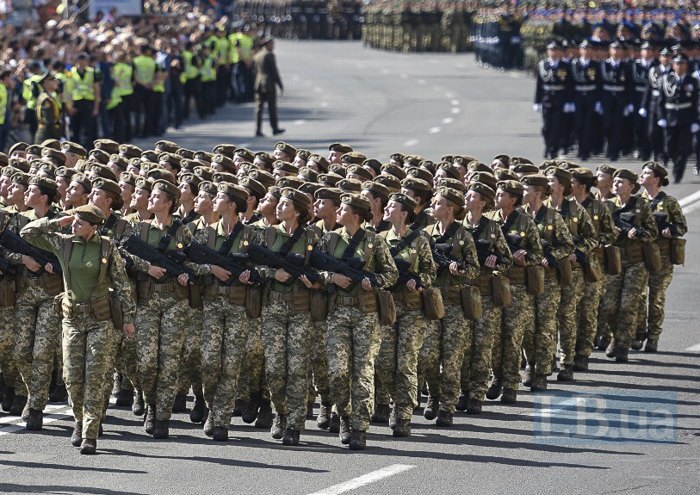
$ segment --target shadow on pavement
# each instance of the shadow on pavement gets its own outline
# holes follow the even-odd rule
[[[94,487],[76,486],[52,485],[44,485],[8,484],[0,483],[0,493],[7,493],[84,493],[94,495],[147,495],[144,493],[140,493],[131,491],[127,492],[113,490]]]

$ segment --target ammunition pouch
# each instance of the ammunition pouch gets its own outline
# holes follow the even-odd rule
[[[14,307],[16,304],[16,281],[14,277],[8,276],[3,276],[0,280],[0,307]]]
[[[672,264],[677,265],[684,265],[685,261],[685,250],[687,241],[683,238],[675,238],[671,239],[670,246],[669,257]]]
[[[559,281],[561,286],[568,286],[572,285],[573,281],[573,272],[572,265],[570,260],[567,255],[567,257],[558,260],[557,265],[557,270]]]
[[[379,313],[379,323],[382,325],[392,325],[395,323],[397,315],[395,302],[392,293],[387,290],[378,290],[376,299],[378,303]]]
[[[314,322],[318,322],[325,321],[328,316],[329,306],[327,294],[321,290],[311,290],[310,297],[310,310],[311,320]]]
[[[527,291],[530,294],[535,296],[544,293],[545,275],[545,268],[540,265],[532,265],[525,268],[526,273]]]
[[[617,275],[621,273],[622,269],[621,250],[619,247],[612,245],[606,245],[604,248],[605,270],[608,275]]]
[[[433,321],[442,319],[445,315],[445,310],[441,292],[438,288],[430,287],[422,290],[420,294],[421,296],[424,312],[426,319]]]
[[[475,320],[481,318],[483,314],[483,309],[480,290],[478,286],[465,285],[460,290],[460,296],[463,313],[466,319]]]
[[[501,274],[496,274],[491,277],[492,289],[492,299],[494,307],[509,307],[512,303],[512,298],[510,290],[510,283],[508,278]]]
[[[661,257],[659,247],[656,242],[645,242],[642,247],[645,266],[650,273],[654,273],[660,271],[662,267],[661,261]]]

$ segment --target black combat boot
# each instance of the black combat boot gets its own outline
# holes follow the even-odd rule
[[[97,439],[83,439],[80,448],[80,454],[85,455],[92,455],[96,454]]]
[[[429,396],[428,400],[423,413],[424,418],[430,421],[436,418],[440,406],[439,397]]]
[[[152,434],[154,439],[169,439],[169,420],[157,420],[156,418],[154,425],[153,432]]]
[[[467,414],[477,415],[482,413],[483,403],[484,402],[478,399],[472,398],[470,399],[469,400],[467,410],[466,409]]]
[[[374,413],[371,418],[371,422],[375,424],[380,424],[384,425],[388,422],[391,409],[388,404],[376,404]]]
[[[456,410],[461,411],[466,411],[468,403],[468,395],[470,394],[462,392],[459,397],[456,407]]]
[[[75,447],[80,447],[82,442],[82,423],[75,422],[73,431],[71,435],[71,444]]]
[[[315,402],[307,402],[307,406],[306,419],[309,420],[313,420],[314,418],[314,414],[313,410]]]
[[[116,400],[116,405],[119,407],[132,407],[134,400],[134,396],[133,391],[128,389],[120,388]]]
[[[10,409],[9,414],[15,416],[19,416],[22,414],[27,402],[27,397],[22,395],[16,395]]]
[[[498,398],[501,394],[503,389],[501,380],[496,379],[491,385],[487,391],[486,398],[490,400],[494,400]]]
[[[339,433],[340,429],[340,419],[339,415],[335,412],[332,412],[329,424],[329,432],[335,434]]]
[[[629,352],[627,348],[622,346],[619,346],[615,348],[615,361],[618,362],[623,363],[627,363],[629,359],[628,360],[628,356]]]
[[[64,403],[68,401],[68,395],[65,384],[61,379],[60,383],[57,383],[50,394],[48,402],[51,403]]]
[[[6,387],[4,395],[2,400],[1,407],[3,411],[7,412],[11,411],[12,406],[14,402],[16,394],[14,387]]]
[[[213,440],[218,441],[227,441],[228,439],[228,428],[218,426],[213,428],[212,435]]]
[[[203,430],[205,435],[211,437],[212,437],[215,429],[210,415],[205,422],[204,425]]]
[[[574,381],[574,368],[573,364],[562,364],[560,372],[557,375],[557,381],[566,382]]]
[[[120,390],[121,392],[122,375],[118,373],[114,373],[113,376],[113,387],[111,392],[111,396],[118,397]]]
[[[330,422],[332,411],[332,405],[327,405],[321,404],[321,405],[317,419],[317,426],[321,429],[328,429],[330,426]]]
[[[287,415],[277,413],[275,417],[273,425],[271,428],[271,435],[273,439],[282,439],[282,438],[287,427]]]
[[[29,415],[26,421],[25,429],[31,431],[39,431],[43,429],[43,411],[37,410],[29,407]]]
[[[444,410],[440,410],[438,414],[436,422],[436,426],[441,427],[449,427],[453,426],[453,414]]]
[[[283,445],[290,446],[295,446],[299,445],[300,431],[292,428],[287,428],[285,432],[284,436],[282,440]]]
[[[350,420],[349,416],[343,416],[345,417],[340,417],[339,434],[340,439],[342,444],[348,444],[351,439],[351,435]]]
[[[656,340],[648,339],[646,342],[645,349],[644,347],[644,352],[651,353],[656,353],[658,350],[658,343]]]
[[[605,353],[608,358],[615,358],[616,356],[617,345],[616,344],[615,339],[611,339],[608,345],[605,350]]]
[[[528,365],[523,372],[522,377],[522,382],[523,386],[527,387],[531,387],[533,379],[533,375],[534,375],[532,368]]]
[[[574,359],[573,367],[574,371],[587,371],[589,367],[589,358],[585,356],[576,356]]]
[[[411,434],[411,424],[409,419],[398,419],[393,429],[392,435],[395,437],[409,437]]]
[[[273,414],[271,406],[271,403],[269,399],[263,398],[265,399],[261,399],[260,406],[257,419],[255,423],[255,428],[268,429],[272,427],[273,419]]]
[[[366,432],[362,431],[352,431],[351,438],[349,442],[349,450],[366,450]]]
[[[135,389],[133,393],[134,397],[132,407],[132,413],[137,416],[143,416],[145,412],[145,407],[143,394],[138,390]]]
[[[206,403],[203,396],[195,396],[195,402],[192,409],[190,413],[190,422],[200,424],[205,421],[208,414],[208,408],[206,407]]]
[[[510,388],[504,388],[501,397],[501,401],[503,404],[507,404],[511,405],[517,403],[517,390]]]
[[[531,392],[546,391],[547,389],[547,376],[549,375],[537,373],[532,381],[531,388]]]
[[[246,403],[246,405],[242,412],[242,418],[243,422],[247,424],[251,424],[255,422],[257,418],[260,402],[260,393],[256,394],[253,394]]]
[[[182,393],[178,393],[175,398],[172,409],[172,413],[182,413],[187,411],[187,395]]]
[[[145,412],[144,428],[147,434],[152,434],[153,432],[156,419],[155,418],[156,416],[155,405],[148,405]]]

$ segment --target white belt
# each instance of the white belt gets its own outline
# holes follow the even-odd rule
[[[691,108],[692,104],[691,102],[687,102],[685,103],[676,104],[668,103],[665,104],[665,108],[671,110],[679,110],[684,109]]]
[[[575,87],[576,91],[591,91],[595,90],[595,85],[580,85]]]
[[[545,85],[544,88],[545,91],[559,91],[564,90],[564,86],[562,85]]]
[[[646,86],[636,86],[636,91],[641,92],[645,92],[646,90]]]
[[[620,86],[604,85],[603,88],[604,90],[614,92],[621,92],[626,90],[625,86]]]

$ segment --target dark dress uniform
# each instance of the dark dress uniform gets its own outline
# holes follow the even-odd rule
[[[607,150],[606,155],[611,161],[615,161],[619,158],[623,143],[625,117],[632,111],[629,107],[632,103],[633,81],[630,65],[626,62],[607,59],[601,63],[601,70],[603,102],[603,116],[604,130],[607,140]]]
[[[545,142],[545,157],[555,159],[563,145],[565,137],[563,133],[563,124],[565,120],[565,105],[573,104],[574,98],[573,92],[574,88],[570,65],[563,60],[555,61],[546,59],[539,62],[537,73],[537,82],[535,100],[535,105],[541,105],[543,120],[542,132]]]
[[[661,118],[661,86],[663,77],[670,69],[670,67],[659,64],[651,67],[648,72],[648,82],[639,111],[646,115],[646,129],[647,137],[650,149],[650,155],[656,161],[662,161],[667,164],[668,158],[665,152],[663,137],[663,129],[659,127],[658,122]],[[642,154],[642,159],[646,159]]]
[[[649,71],[659,63],[654,60],[645,60],[640,58],[634,61],[632,68],[632,74],[634,82],[633,102],[634,108],[634,112],[631,117],[633,118],[633,127],[630,131],[631,135],[629,139],[634,142],[634,147],[637,152],[640,159],[644,161],[649,160],[651,153],[651,143],[647,132],[648,124],[648,111],[644,112],[644,115],[638,113],[645,103],[645,98],[649,84]]]
[[[577,58],[572,61],[571,68],[574,81],[576,113],[575,126],[576,136],[578,143],[578,157],[586,161],[590,156],[595,141],[596,127],[596,112],[601,104],[600,64],[594,60]]]
[[[281,131],[278,124],[276,86],[283,90],[283,85],[278,71],[274,53],[266,47],[256,54],[253,61],[255,73],[256,115],[256,131],[258,135],[262,134],[262,120],[264,107],[267,102],[270,122],[274,135]],[[273,40],[268,39],[263,39],[262,43],[268,43]]]

